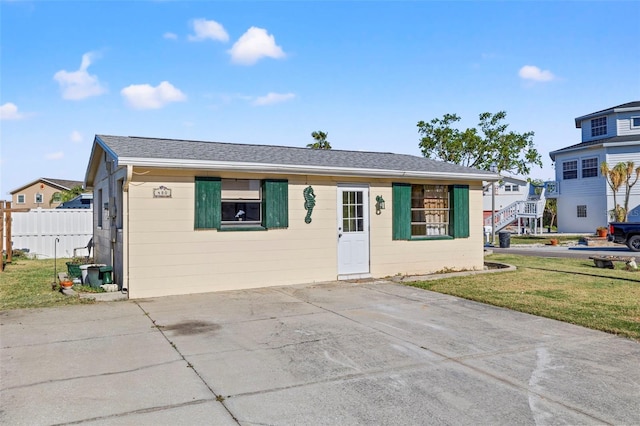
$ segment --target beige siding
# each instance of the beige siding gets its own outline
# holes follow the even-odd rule
[[[391,198],[391,182],[382,187],[372,187],[371,199],[375,201],[375,195],[382,195],[388,207],[379,215],[375,215],[375,207],[372,208],[371,225],[371,272],[374,277],[381,277],[397,275],[411,275],[429,273],[446,269],[463,270],[478,270],[483,268],[482,191],[481,185],[469,183],[470,187],[469,201],[470,207],[470,238],[447,240],[426,240],[392,241]],[[447,182],[432,182],[438,184]]]
[[[200,172],[167,171],[159,175],[157,171],[135,169],[126,197],[128,213],[124,228],[124,265],[123,278],[132,298],[215,291],[333,280],[337,279],[337,183],[363,183],[363,180],[296,176],[270,176],[224,173],[214,175],[225,178],[285,178],[289,180],[289,228],[260,231],[238,231],[194,230],[194,177],[206,175]],[[371,274],[375,277],[403,274],[425,273],[445,269],[481,269],[483,265],[482,232],[482,191],[479,185],[473,186],[470,193],[471,213],[471,238],[439,241],[391,241],[392,212],[391,180],[372,180],[370,184],[370,222]],[[303,189],[312,186],[316,195],[316,202],[310,225],[304,222],[305,215]],[[172,190],[172,198],[153,198],[153,188],[163,185]],[[379,215],[375,214],[375,195],[383,195],[388,207]],[[101,247],[108,247],[108,231],[96,230]]]
[[[22,189],[12,194],[12,205],[16,208],[55,208],[61,204],[58,202],[54,202],[50,204],[49,202],[54,194],[61,191],[60,189],[50,186],[43,182],[36,182],[38,183]],[[42,203],[36,203],[35,200],[36,194],[43,194]],[[18,195],[25,195],[25,203],[18,203]]]

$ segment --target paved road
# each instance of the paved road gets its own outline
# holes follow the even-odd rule
[[[514,254],[530,256],[549,257],[586,258],[593,256],[626,256],[640,258],[640,252],[633,252],[625,246],[619,245],[608,247],[590,247],[585,245],[565,246],[559,246],[520,245],[507,248],[494,247],[489,249],[495,253]]]
[[[57,308],[0,312],[1,424],[14,425],[88,424],[93,425],[234,425],[442,424],[447,425],[640,424],[640,343],[601,332],[383,281],[363,284],[341,282],[194,295]]]

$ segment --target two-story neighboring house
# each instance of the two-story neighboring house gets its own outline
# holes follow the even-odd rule
[[[82,186],[84,182],[80,181],[46,178],[39,178],[11,191],[12,203],[14,207],[31,208],[55,208],[61,204],[59,196],[62,191],[71,189],[77,186]]]
[[[582,142],[571,146],[554,151],[549,154],[555,164],[557,187],[558,232],[595,232],[597,227],[604,226],[611,220],[609,212],[614,209],[613,194],[605,178],[600,172],[600,163],[607,162],[611,168],[618,163],[632,161],[636,167],[640,165],[640,101],[634,101],[575,118],[575,124],[582,132]],[[640,181],[632,190],[629,203],[629,221],[640,221]],[[617,204],[624,205],[624,184],[617,193]]]

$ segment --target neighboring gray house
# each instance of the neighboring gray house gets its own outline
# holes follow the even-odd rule
[[[582,142],[571,146],[554,151],[549,154],[555,164],[557,187],[557,194],[547,194],[548,198],[557,197],[558,213],[558,232],[581,232],[592,233],[600,226],[604,226],[611,220],[609,212],[614,209],[612,192],[600,170],[600,164],[605,161],[612,167],[621,162],[633,161],[636,166],[640,166],[640,101],[634,101],[575,118],[576,128],[582,129]],[[629,221],[640,221],[640,181],[632,190],[629,205]],[[617,204],[624,205],[624,185],[617,194]]]

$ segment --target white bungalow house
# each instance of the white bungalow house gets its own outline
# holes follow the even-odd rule
[[[582,142],[549,153],[551,159],[555,162],[557,193],[547,195],[557,197],[558,221],[558,232],[579,232],[592,233],[600,226],[605,226],[611,220],[610,211],[614,209],[612,192],[600,170],[600,163],[607,162],[611,167],[620,162],[633,161],[636,166],[640,166],[640,101],[634,101],[575,118],[575,124],[582,132]],[[640,221],[640,181],[632,190],[629,205],[629,221]],[[624,185],[617,194],[617,204],[624,205]]]
[[[482,206],[483,181],[498,180],[497,174],[410,155],[225,143],[96,135],[85,178],[86,188],[92,188],[95,200],[93,241],[95,262],[113,265],[114,280],[134,298],[240,289],[344,279],[427,273],[445,269],[482,270],[484,265],[483,249]]]

